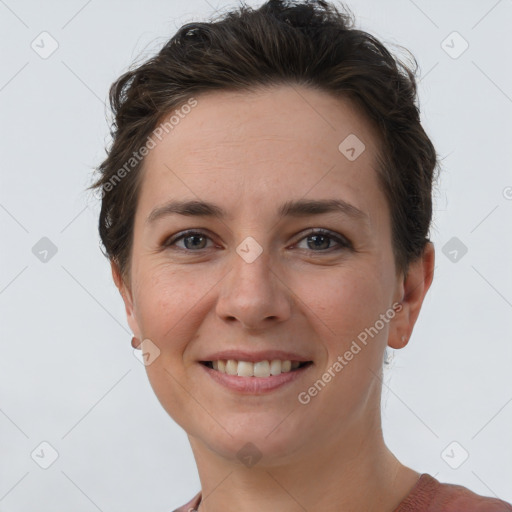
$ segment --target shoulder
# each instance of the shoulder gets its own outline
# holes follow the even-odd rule
[[[427,473],[423,473],[417,483],[408,495],[394,512],[507,512],[512,512],[512,505],[500,499],[482,496],[473,492],[467,488],[460,485],[442,483]]]
[[[201,498],[201,492],[200,492],[194,496],[190,501],[178,508],[171,512],[197,512],[197,508],[199,505]]]
[[[512,512],[512,505],[500,499],[483,496],[477,494],[465,487],[455,484],[442,483],[427,473],[423,473],[409,494],[394,512]],[[200,491],[195,497],[172,512],[195,512],[201,500]]]

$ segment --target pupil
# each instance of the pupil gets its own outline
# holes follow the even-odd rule
[[[200,235],[191,235],[187,237],[186,238],[185,240],[195,239],[193,240],[202,239],[204,240],[204,237]],[[193,243],[192,246],[197,248],[197,244]],[[190,244],[185,243],[186,246]],[[186,248],[191,248],[189,247],[188,247]]]
[[[317,247],[317,248],[321,246],[321,244],[317,244],[316,242],[317,242],[319,238],[322,239],[324,239],[324,241],[328,241],[328,239],[326,236],[322,235],[313,235],[309,237],[315,240],[315,247]],[[327,248],[329,247],[325,247],[323,248]]]

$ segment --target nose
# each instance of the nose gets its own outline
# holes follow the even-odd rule
[[[258,330],[267,329],[273,325],[284,321],[290,318],[293,294],[286,285],[284,277],[277,267],[272,265],[264,250],[253,262],[246,261],[236,253],[233,256],[233,264],[227,275],[221,282],[219,296],[216,306],[216,313],[224,322],[238,323],[241,328],[248,330]]]

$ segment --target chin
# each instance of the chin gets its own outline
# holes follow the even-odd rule
[[[268,418],[264,421],[260,418],[260,423],[241,422],[231,421],[222,423],[227,431],[220,429],[216,429],[214,437],[212,431],[202,432],[198,435],[202,443],[219,456],[227,460],[238,461],[249,468],[253,465],[272,467],[284,463],[303,447],[307,437],[302,429],[294,431],[290,430],[283,422],[284,416]]]

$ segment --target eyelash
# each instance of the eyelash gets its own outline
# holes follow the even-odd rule
[[[310,231],[303,236],[297,243],[312,236],[319,235],[326,237],[337,242],[340,247],[336,250],[347,249],[352,249],[352,244],[345,237],[336,235],[332,232],[328,230],[319,228]],[[170,248],[181,240],[191,236],[197,235],[211,239],[206,233],[198,230],[187,230],[168,239],[162,244],[166,248]],[[193,252],[200,252],[207,249],[202,249],[194,250],[177,247],[172,249],[175,250],[192,253]],[[316,251],[309,251],[312,252],[325,253],[332,252],[332,248]]]

